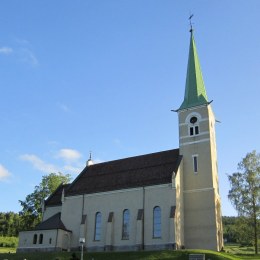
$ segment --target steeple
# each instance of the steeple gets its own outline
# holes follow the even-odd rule
[[[89,158],[86,164],[88,166],[90,166],[94,164],[92,160],[92,156],[91,151],[89,157]]]
[[[190,34],[191,32],[190,41],[189,56],[188,63],[186,80],[185,93],[184,100],[182,104],[179,109],[180,110],[181,110],[201,105],[208,104],[208,101],[205,88],[201,70],[198,56],[194,38],[193,34],[193,30],[191,26]]]

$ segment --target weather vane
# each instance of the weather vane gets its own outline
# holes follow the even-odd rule
[[[194,31],[193,30],[192,24],[191,20],[194,15],[192,13],[189,17],[190,25],[190,32]]]

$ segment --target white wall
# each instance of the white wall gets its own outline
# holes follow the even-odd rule
[[[56,245],[57,230],[38,230],[34,231],[24,231],[19,233],[19,239],[18,252],[19,250],[20,249],[35,249],[52,248],[54,249]],[[36,244],[33,244],[33,239],[35,234],[37,234],[37,240]],[[39,239],[41,233],[43,235],[43,239],[42,244],[39,243]],[[51,238],[51,242],[50,240]]]
[[[129,246],[134,247],[137,243],[136,239],[137,231],[137,214],[139,209],[145,209],[144,214],[145,225],[144,228],[145,235],[144,240],[146,247],[157,245],[165,245],[171,242],[169,232],[174,232],[174,230],[169,230],[170,212],[171,207],[176,205],[176,191],[172,184],[165,184],[141,188],[129,189],[85,195],[78,196],[66,197],[62,209],[62,216],[61,218],[67,229],[71,230],[73,233],[71,243],[71,247],[78,247],[79,243],[80,226],[82,214],[87,214],[86,227],[86,247],[95,249],[102,248],[106,245],[106,237],[108,217],[110,212],[114,212],[114,217],[112,227],[112,246],[118,248],[127,249]],[[154,239],[153,236],[153,208],[156,206],[160,206],[162,215],[162,237]],[[130,210],[130,233],[129,240],[122,240],[122,230],[123,212],[126,208]],[[95,216],[97,212],[101,212],[102,216],[102,226],[101,241],[94,241]]]
[[[50,207],[46,207],[43,215],[43,221],[47,220],[48,219],[54,215],[60,212],[61,212],[61,210],[62,206],[52,206]]]
[[[67,231],[59,229],[55,229],[51,230],[42,230],[28,231],[24,231],[19,233],[19,239],[18,252],[21,251],[49,251],[60,250],[65,249],[66,250],[70,248],[71,233]],[[34,235],[37,235],[37,241],[34,245]],[[43,237],[42,243],[40,243],[40,236],[42,233]]]

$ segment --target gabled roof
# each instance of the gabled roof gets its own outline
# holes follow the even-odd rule
[[[179,110],[186,109],[192,107],[201,105],[208,104],[208,100],[201,70],[198,56],[192,29],[191,30],[191,31],[189,55],[186,80],[185,93],[184,100],[182,104],[179,109]]]
[[[92,165],[85,168],[69,187],[67,191],[66,196],[95,193],[109,191],[146,186],[164,184],[172,182],[172,174],[177,172],[182,157],[179,154],[179,149],[175,149],[161,152],[138,156],[107,162]]]
[[[59,185],[57,189],[45,200],[45,206],[58,206],[62,204],[61,200],[63,188],[65,192],[65,195],[68,188],[69,188],[70,184],[62,184],[60,185]]]
[[[35,230],[45,230],[60,229],[68,231],[63,223],[60,218],[61,214],[62,213],[57,213],[48,219],[42,222],[35,227]]]

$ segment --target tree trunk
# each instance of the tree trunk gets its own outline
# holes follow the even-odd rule
[[[257,220],[255,210],[254,212],[254,236],[255,248],[255,252],[256,256],[258,253],[258,241],[257,230],[258,232],[257,227]]]

